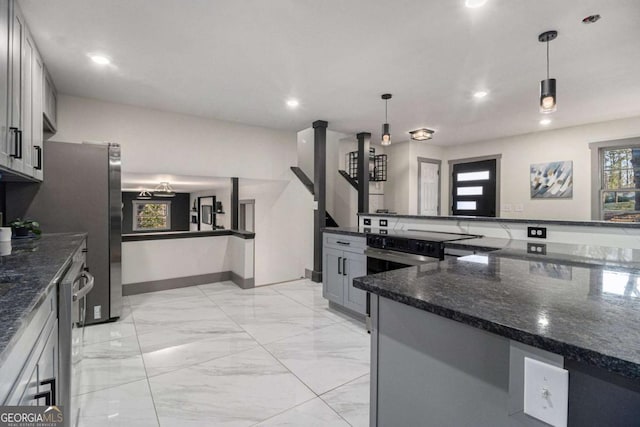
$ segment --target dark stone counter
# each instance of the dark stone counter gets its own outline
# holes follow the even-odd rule
[[[255,233],[246,231],[238,230],[222,229],[220,230],[194,231],[155,232],[122,234],[122,242],[142,241],[151,240],[158,240],[175,239],[204,237],[221,236],[235,236],[244,239],[255,239]]]
[[[26,324],[30,314],[39,306],[45,296],[68,267],[72,256],[86,238],[86,234],[60,233],[62,234],[47,234],[36,239],[16,240],[0,243],[3,253],[8,252],[8,245],[11,244],[10,254],[0,256],[0,326],[0,362],[6,357],[5,352],[19,335],[22,329]]]
[[[504,257],[495,252],[490,254],[475,255],[353,279],[354,286],[380,296],[558,354],[568,359],[593,365],[635,380],[640,378],[640,270],[598,265],[575,266],[559,261],[548,261],[539,257]]]

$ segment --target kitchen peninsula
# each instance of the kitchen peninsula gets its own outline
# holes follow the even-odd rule
[[[445,261],[390,271],[354,279],[354,286],[371,294],[370,310],[372,329],[371,425],[417,425],[428,417],[432,425],[453,426],[538,426],[547,425],[524,413],[525,357],[568,371],[568,402],[552,392],[551,405],[568,407],[568,426],[634,425],[640,417],[640,335],[637,325],[640,320],[640,277],[637,226],[608,225],[600,222],[506,221],[497,219],[394,217],[384,216],[395,229],[431,229],[439,224],[441,229],[478,232],[481,227],[489,236],[446,243],[450,250],[461,249],[466,256],[448,257]],[[553,242],[526,238],[523,234],[531,223],[548,227]],[[580,244],[578,234],[587,229],[604,243],[615,241],[617,247]],[[367,215],[369,225],[377,225],[378,216]],[[531,249],[531,245],[544,248],[543,253]]]

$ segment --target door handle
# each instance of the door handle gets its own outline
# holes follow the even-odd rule
[[[40,382],[40,385],[50,385],[50,395],[51,405],[56,405],[56,378],[49,378],[51,379],[44,380]]]
[[[33,400],[38,400],[42,398],[45,398],[45,405],[47,406],[51,406],[51,394],[48,390],[47,392],[38,393],[34,395]]]
[[[42,168],[42,147],[38,146],[34,146],[34,148],[36,151],[36,157],[37,163],[35,167],[34,165],[34,169],[39,170],[43,169]]]
[[[346,259],[347,261],[346,257],[344,258],[343,259],[343,275],[346,276],[347,276],[346,265]]]
[[[341,267],[341,263],[342,257],[338,257],[338,271],[339,275],[342,275]]]
[[[83,271],[74,281],[74,284],[82,278],[86,278],[88,280],[83,287],[73,294],[73,300],[74,302],[84,297],[91,291],[95,284],[95,280],[94,276],[87,271]]]

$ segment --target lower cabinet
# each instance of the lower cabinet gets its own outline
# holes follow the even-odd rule
[[[323,247],[323,296],[330,301],[354,312],[361,314],[366,314],[366,292],[353,287],[353,278],[367,276],[366,257],[363,250],[364,246],[364,238],[345,238],[335,239],[334,235],[325,235],[325,243]]]

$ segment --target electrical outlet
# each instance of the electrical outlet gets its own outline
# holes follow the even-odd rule
[[[381,220],[383,219],[379,220],[379,226],[382,227],[387,227],[388,223],[388,221],[386,220]]]
[[[365,225],[366,225],[370,226],[371,224],[371,220],[370,218],[366,218],[363,220],[364,224]]]
[[[511,212],[512,210],[512,205],[510,204],[503,204],[501,207],[501,211],[506,212]]]
[[[539,238],[546,239],[547,237],[547,228],[545,227],[527,227],[527,236],[530,238]]]
[[[524,393],[524,412],[530,416],[540,420],[555,427],[566,427],[568,415],[568,371],[564,369],[526,357],[525,358]]]
[[[516,204],[515,207],[515,212],[522,212],[524,211],[524,207],[523,204]]]
[[[530,254],[535,254],[546,255],[547,251],[546,250],[546,244],[540,243],[527,243],[527,252]]]
[[[100,319],[101,317],[101,307],[99,304],[98,306],[94,306],[94,319]]]

